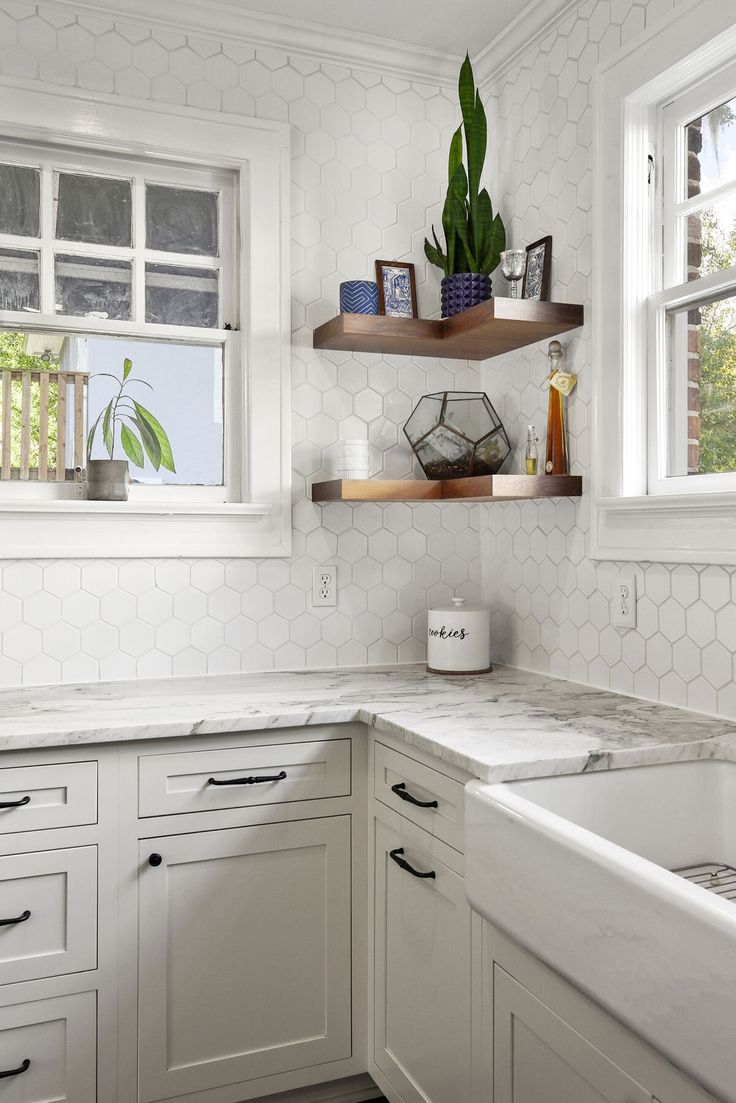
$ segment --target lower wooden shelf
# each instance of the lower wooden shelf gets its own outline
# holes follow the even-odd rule
[[[317,503],[340,502],[355,503],[368,502],[444,500],[483,501],[505,501],[562,497],[576,497],[582,495],[582,475],[549,475],[533,476],[509,475],[481,476],[448,480],[379,480],[375,479],[355,480],[332,480],[315,482],[311,488],[312,501]]]

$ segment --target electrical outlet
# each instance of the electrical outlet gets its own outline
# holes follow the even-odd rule
[[[335,565],[321,565],[313,568],[312,606],[317,607],[333,607],[337,605],[337,569]]]
[[[611,622],[613,626],[624,628],[636,628],[636,580],[635,576],[618,575],[614,580],[613,595],[611,602]]]

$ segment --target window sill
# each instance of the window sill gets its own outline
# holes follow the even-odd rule
[[[279,504],[225,503],[46,501],[6,501],[0,502],[2,525],[1,558],[69,558],[78,559],[103,558],[232,558],[288,556],[291,551],[290,511],[280,508]]]
[[[676,495],[617,497],[602,497],[594,500],[590,558],[601,560],[630,560],[644,562],[694,563],[728,565],[736,565],[736,492],[715,492]]]
[[[273,512],[272,506],[249,503],[227,503],[144,501],[93,501],[84,499],[50,500],[7,500],[0,500],[0,513],[22,513],[87,515],[110,514],[127,517],[138,515],[235,516],[260,518],[270,516]]]

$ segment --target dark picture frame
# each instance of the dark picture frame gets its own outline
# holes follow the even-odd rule
[[[418,318],[415,276],[415,265],[409,262],[377,260],[375,264],[378,293],[379,314],[390,317]]]
[[[522,288],[522,298],[548,302],[551,273],[552,237],[548,235],[527,246],[527,261]]]

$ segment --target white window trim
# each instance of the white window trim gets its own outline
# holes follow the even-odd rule
[[[220,503],[41,501],[0,500],[0,558],[195,557],[283,557],[291,553],[290,367],[289,276],[290,221],[289,216],[290,170],[289,128],[284,124],[188,108],[155,106],[108,95],[89,95],[68,89],[40,90],[30,81],[4,79],[0,81],[0,133],[2,137],[120,154],[238,171],[242,220],[239,228],[241,265],[238,311],[240,322],[244,391],[240,398],[245,453],[242,465],[242,501]],[[182,327],[182,340],[196,332]]]
[[[647,365],[656,342],[662,340],[664,302],[653,296],[650,317],[645,303],[652,291],[646,267],[634,262],[651,233],[649,200],[639,181],[646,179],[653,109],[735,57],[736,31],[730,6],[719,0],[685,0],[671,14],[599,68],[594,83],[595,109],[593,353],[595,372],[592,522],[589,551],[593,559],[736,564],[736,493],[717,491],[652,495],[646,494],[648,461],[647,412],[649,377]],[[731,271],[713,276],[714,287],[734,276]]]

